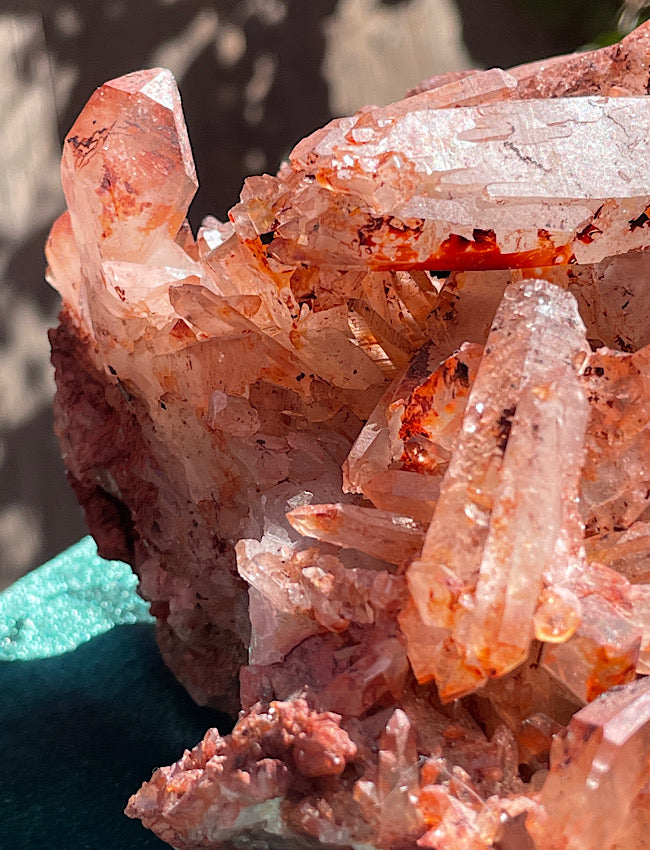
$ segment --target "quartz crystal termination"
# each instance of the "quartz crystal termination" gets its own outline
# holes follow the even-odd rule
[[[157,770],[129,802],[128,811],[176,848],[319,847],[346,850],[570,850],[641,850],[649,825],[647,674],[650,670],[649,398],[647,92],[650,26],[644,25],[615,47],[527,66],[439,77],[402,102],[334,122],[301,143],[277,175],[249,178],[227,224],[206,218],[195,238],[183,219],[196,182],[176,88],[168,71],[144,71],[106,84],[94,95],[65,142],[63,177],[69,209],[54,225],[48,244],[49,278],[64,296],[60,327],[51,335],[57,382],[56,425],[70,476],[103,554],[129,559],[153,608],[164,658],[197,700],[242,712],[231,736],[212,730],[174,765]],[[615,801],[621,816],[603,821],[604,801]],[[599,160],[589,165],[585,145],[599,145]]]

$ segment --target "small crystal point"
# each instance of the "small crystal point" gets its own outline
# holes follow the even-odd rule
[[[339,545],[345,548],[355,548],[393,564],[409,562],[421,549],[424,538],[424,528],[410,517],[377,510],[338,503],[333,505],[306,505],[294,509],[286,515],[291,525],[303,535]]]

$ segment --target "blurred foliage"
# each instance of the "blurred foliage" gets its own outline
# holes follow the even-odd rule
[[[516,4],[546,27],[559,33],[573,32],[575,44],[588,48],[605,46],[617,42],[632,28],[650,17],[650,4],[646,5],[642,0],[630,0],[626,3],[619,0],[515,0]],[[627,21],[631,26],[620,26]]]

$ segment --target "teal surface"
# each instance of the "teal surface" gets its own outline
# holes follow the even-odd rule
[[[0,661],[26,660],[56,656],[68,651],[118,625],[140,622],[153,622],[146,603],[135,593],[136,579],[128,565],[115,561],[106,561],[98,556],[95,541],[88,536],[38,569],[24,577],[0,594]]]
[[[122,815],[128,798],[157,767],[177,760],[185,748],[194,745],[211,725],[227,733],[233,723],[221,712],[197,707],[162,663],[155,642],[154,628],[144,603],[137,597],[128,566],[99,559],[90,540],[86,539],[0,594],[0,763],[4,771],[0,785],[0,850],[164,850],[165,845],[136,822]]]

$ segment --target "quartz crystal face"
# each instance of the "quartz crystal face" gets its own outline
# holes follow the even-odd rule
[[[106,83],[92,97],[65,141],[61,174],[69,210],[54,224],[47,246],[50,280],[64,299],[59,326],[51,335],[57,383],[56,426],[70,477],[102,554],[131,562],[155,617],[161,654],[197,701],[241,714],[230,736],[212,729],[173,766],[159,768],[131,799],[126,810],[175,848],[340,848],[344,850],[505,850],[639,850],[648,845],[650,818],[650,202],[648,73],[650,24],[613,47],[511,69],[446,75],[424,82],[406,100],[335,121],[300,142],[276,176],[250,177],[225,224],[208,217],[195,237],[184,218],[197,183],[178,93],[170,73],[156,68]]]

